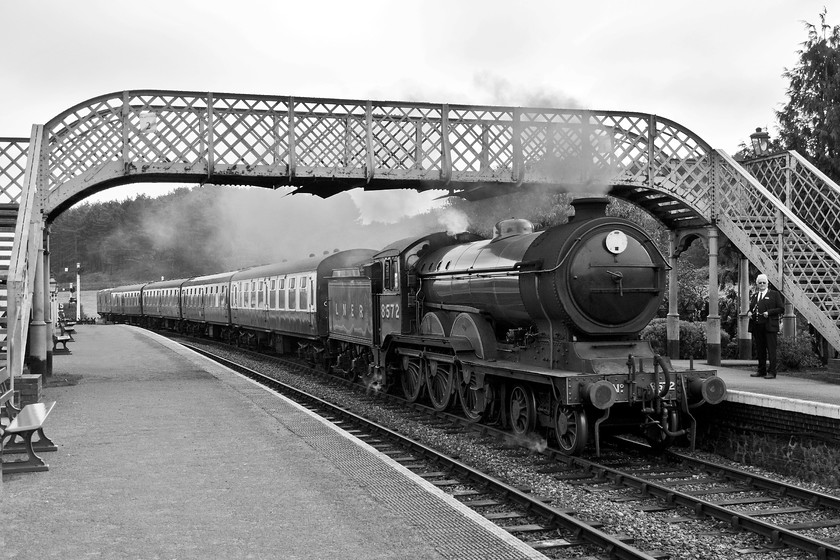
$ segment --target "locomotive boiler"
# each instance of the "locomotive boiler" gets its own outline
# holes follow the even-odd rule
[[[605,216],[606,199],[581,199],[573,204],[576,214],[569,222],[540,233],[534,233],[532,224],[524,220],[505,220],[496,225],[493,240],[442,248],[421,258],[416,265],[422,284],[424,303],[444,308],[467,305],[488,317],[496,331],[533,328],[546,334],[552,339],[616,339],[634,336],[653,318],[664,296],[667,265],[664,258],[644,231],[634,223]],[[554,366],[553,357],[549,357],[548,367]]]

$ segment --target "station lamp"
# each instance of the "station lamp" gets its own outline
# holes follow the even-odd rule
[[[766,131],[759,127],[758,127],[754,133],[750,135],[750,139],[755,156],[762,156],[767,154],[769,150],[770,135]]]

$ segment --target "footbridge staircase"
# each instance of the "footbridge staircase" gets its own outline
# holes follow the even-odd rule
[[[608,194],[631,201],[651,213],[672,230],[717,230],[783,291],[786,297],[835,349],[840,349],[840,256],[837,245],[840,216],[840,189],[798,154],[789,152],[739,163],[680,124],[655,115],[641,113],[308,98],[149,90],[117,92],[82,102],[32,130],[30,138],[0,138],[0,202],[19,207],[8,271],[8,368],[14,376],[21,372],[28,335],[30,356],[49,350],[49,317],[45,316],[49,263],[48,224],[65,209],[93,193],[120,184],[143,182],[190,182],[269,187],[289,186],[325,197],[350,189],[441,189],[452,195],[475,200],[526,189],[550,188],[568,192]]]

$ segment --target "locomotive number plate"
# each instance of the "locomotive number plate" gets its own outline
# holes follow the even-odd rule
[[[381,304],[381,318],[386,319],[400,319],[400,303],[394,303],[392,304]]]
[[[676,389],[676,383],[675,381],[671,381],[670,383],[669,381],[669,392],[677,390]],[[662,381],[660,381],[658,385],[658,391],[662,391],[663,387],[664,387],[666,382]],[[654,386],[654,383],[650,383],[650,386],[651,390],[656,390]]]

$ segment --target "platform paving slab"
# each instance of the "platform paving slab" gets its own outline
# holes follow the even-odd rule
[[[0,558],[225,559],[496,559],[545,558],[387,457],[293,403],[152,333],[123,325],[80,325],[72,354],[54,356],[54,373],[44,390],[44,398],[58,402],[44,429],[60,450],[42,455],[51,468],[48,472],[5,475],[0,513]]]

